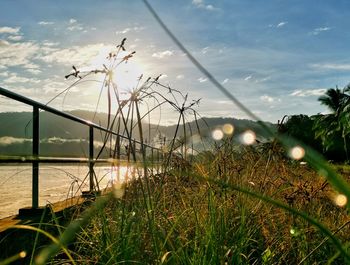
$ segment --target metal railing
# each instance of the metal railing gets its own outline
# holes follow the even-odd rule
[[[95,188],[94,179],[94,163],[107,162],[110,160],[106,159],[94,158],[94,129],[96,129],[117,137],[117,159],[120,159],[120,140],[123,139],[130,142],[130,147],[136,152],[135,148],[136,144],[141,145],[143,150],[150,147],[153,161],[154,150],[157,152],[157,159],[159,160],[160,149],[134,139],[130,139],[125,136],[112,131],[104,127],[91,122],[61,111],[8,90],[0,87],[0,95],[5,96],[6,97],[33,107],[32,122],[32,156],[28,157],[20,157],[8,156],[0,158],[0,163],[28,163],[28,162],[32,164],[32,208],[39,208],[39,167],[40,163],[89,163],[89,186],[90,192],[93,192]],[[89,130],[89,138],[88,142],[89,146],[89,159],[58,157],[40,157],[40,136],[39,132],[40,126],[40,109],[80,124],[87,126]]]

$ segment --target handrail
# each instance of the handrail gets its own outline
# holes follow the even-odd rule
[[[53,163],[61,162],[65,163],[74,162],[89,162],[89,172],[90,192],[93,192],[95,188],[94,181],[94,164],[98,162],[111,162],[107,159],[100,159],[94,158],[94,129],[100,130],[115,136],[117,135],[119,151],[120,149],[120,138],[125,139],[134,144],[139,144],[144,147],[150,148],[152,152],[152,161],[153,159],[153,151],[156,150],[158,154],[157,156],[159,159],[159,153],[162,150],[134,139],[130,139],[123,135],[114,132],[106,128],[92,122],[58,110],[41,103],[8,90],[4,88],[0,87],[0,94],[8,98],[24,103],[33,107],[33,119],[32,152],[32,156],[28,157],[4,157],[4,159],[0,158],[0,162],[6,163],[7,162],[32,163],[32,209],[35,209],[39,207],[39,164],[52,162]],[[89,159],[56,158],[40,157],[39,147],[40,143],[39,127],[40,127],[39,121],[40,109],[75,122],[88,126],[89,130]],[[117,157],[120,158],[120,153],[118,152]]]
[[[84,125],[93,127],[95,129],[110,133],[116,136],[119,136],[124,139],[129,140],[125,135],[118,134],[108,129],[90,121],[83,119],[68,113],[63,112],[42,103],[33,100],[13,92],[6,89],[2,87],[0,87],[0,95],[2,95],[15,100],[34,107],[38,107],[38,108],[49,112],[68,119],[82,124]],[[143,146],[158,150],[160,150],[160,149],[141,142],[137,140],[133,139],[132,141],[135,143],[139,144],[143,144]]]

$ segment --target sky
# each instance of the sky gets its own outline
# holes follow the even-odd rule
[[[326,113],[327,109],[316,100],[329,88],[346,86],[350,80],[350,33],[349,28],[350,2],[345,0],[308,0],[216,0],[149,0],[151,4],[168,27],[199,62],[240,101],[262,120],[276,122],[285,115]],[[204,117],[219,117],[250,118],[226,97],[188,60],[186,55],[173,43],[149,12],[141,0],[112,0],[95,1],[89,0],[61,1],[37,0],[0,0],[0,86],[43,103],[47,102],[70,85],[75,80],[63,78],[72,71],[72,64],[79,69],[101,68],[107,55],[123,38],[127,38],[125,46],[128,52],[136,51],[132,59],[116,69],[120,90],[131,91],[136,85],[139,74],[155,77],[162,73],[161,82],[188,95],[191,100],[202,99],[196,110]],[[95,111],[101,89],[103,98],[97,107],[99,111],[107,111],[106,92],[100,84],[101,78],[96,76],[70,89],[68,93],[52,101],[49,105],[63,110],[82,109]],[[0,97],[0,111],[11,111],[30,110],[29,108]],[[163,109],[161,118],[170,124],[177,120],[178,113],[170,109]]]

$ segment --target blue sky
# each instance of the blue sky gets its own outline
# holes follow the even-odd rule
[[[248,0],[224,0],[220,1],[204,0],[149,0],[152,5],[167,25],[197,59],[232,93],[244,104],[262,119],[275,122],[286,114],[313,114],[328,111],[316,101],[327,88],[346,85],[350,82],[349,31],[350,1],[340,1],[268,0],[264,1]],[[0,86],[45,103],[73,81],[63,79],[73,65],[81,68],[102,65],[102,59],[122,38],[127,37],[126,49],[137,52],[127,68],[121,68],[120,72],[141,72],[146,76],[156,76],[163,73],[162,82],[189,94],[192,99],[203,98],[198,110],[204,116],[221,116],[243,118],[248,117],[226,98],[195,68],[158,25],[140,0],[89,1],[1,0],[0,6]],[[64,101],[61,97],[50,104],[55,107],[66,110],[80,108],[94,111],[100,87],[92,81],[72,89]],[[16,111],[24,108],[1,98],[1,111]],[[176,113],[170,110],[163,110],[163,117],[170,122],[176,120]],[[120,85],[126,89],[132,89],[136,82],[132,79]],[[106,111],[106,104],[101,102],[99,110]]]

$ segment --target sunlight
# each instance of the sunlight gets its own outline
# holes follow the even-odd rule
[[[137,60],[137,56],[133,55],[130,59],[122,62],[123,58],[131,54],[132,51],[120,51],[116,60],[108,58],[109,54],[116,51],[115,46],[109,45],[104,45],[98,50],[98,54],[89,61],[86,65],[79,68],[80,72],[87,72],[97,70],[102,70],[106,68],[109,70],[108,75],[112,76],[114,83],[118,85],[122,90],[129,91],[136,87],[138,82],[138,78],[143,74],[144,70],[143,68]],[[104,75],[99,75],[98,79],[101,81],[104,79]]]
[[[130,98],[130,93],[141,86],[145,80],[140,80],[140,76],[143,74],[144,68],[137,59],[137,53],[131,54],[134,51],[119,51],[117,58],[113,57],[111,59],[110,54],[117,53],[116,46],[108,45],[102,45],[96,53],[97,55],[92,58],[88,63],[81,67],[77,66],[77,70],[81,73],[88,73],[96,70],[101,71],[106,70],[108,73],[102,73],[90,74],[86,81],[88,82],[81,82],[81,87],[79,88],[85,97],[83,101],[87,108],[91,110],[91,106],[95,106],[98,102],[97,111],[106,112],[108,103],[105,96],[102,96],[102,101],[96,102],[102,90],[102,95],[107,94],[107,88],[104,82],[112,84],[118,91],[119,100],[125,100]],[[115,112],[118,105],[114,103],[111,106],[113,112]],[[112,101],[115,101],[115,96],[113,91],[112,96]]]

